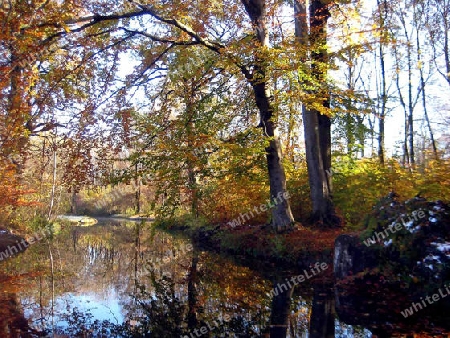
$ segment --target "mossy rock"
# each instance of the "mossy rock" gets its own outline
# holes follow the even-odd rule
[[[360,237],[353,236],[349,239],[342,236],[337,239],[335,249],[335,267],[338,277],[345,277],[349,275],[369,270],[376,265],[386,281],[401,282],[430,289],[440,287],[450,279],[450,206],[440,201],[430,201],[418,196],[404,202],[399,202],[395,194],[391,193],[376,205],[366,224],[367,228]]]

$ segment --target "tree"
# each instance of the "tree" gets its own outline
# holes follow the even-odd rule
[[[427,27],[433,52],[437,70],[450,86],[450,2],[447,0],[440,0],[424,1],[416,0],[415,3],[426,5],[426,27]],[[443,60],[443,65],[440,64]]]
[[[424,58],[422,55],[424,51],[423,49],[424,45],[421,40],[421,36],[422,32],[426,26],[426,13],[425,15],[426,7],[423,3],[417,3],[413,2],[414,15],[414,19],[413,21],[416,27],[416,44],[417,62],[419,70],[420,76],[420,84],[422,101],[422,105],[424,116],[430,136],[431,143],[433,151],[434,159],[438,161],[439,157],[437,147],[434,135],[429,116],[428,109],[427,101],[426,90],[425,86],[428,79],[425,78],[424,71]]]
[[[387,40],[388,32],[386,27],[387,13],[387,0],[377,0],[377,8],[380,33],[378,48],[379,52],[380,72],[381,81],[379,93],[378,114],[378,154],[379,162],[384,166],[385,158],[385,119],[387,115],[388,87],[387,87],[385,53],[385,44]]]
[[[218,56],[207,49],[197,46],[187,49],[179,49],[165,62],[169,73],[161,85],[157,98],[162,102],[148,111],[140,111],[135,118],[135,124],[139,135],[135,152],[130,158],[133,163],[142,165],[142,170],[158,189],[161,194],[168,198],[171,203],[163,208],[165,212],[172,212],[174,207],[179,207],[188,204],[191,215],[198,218],[204,182],[210,181],[217,173],[213,168],[217,160],[219,150],[224,142],[220,140],[220,133],[228,126],[235,116],[226,110],[233,106],[232,101],[228,96],[232,87],[231,76],[225,74],[218,64]],[[225,159],[221,158],[223,168],[227,167]]]
[[[185,10],[193,14],[194,8],[184,8],[177,10],[168,6],[161,6],[166,10],[157,10],[155,6],[132,3],[139,9],[119,15],[103,15],[99,14],[71,21],[83,23],[82,28],[99,26],[103,23],[131,17],[150,16],[158,23],[167,29],[168,36],[157,36],[134,30],[128,28],[124,30],[130,34],[138,34],[163,45],[176,46],[200,45],[219,55],[231,65],[238,68],[245,77],[253,89],[255,102],[260,116],[260,126],[269,143],[266,149],[266,155],[270,189],[270,198],[274,200],[286,194],[286,179],[282,162],[282,152],[281,145],[276,132],[276,119],[267,71],[269,37],[266,27],[266,1],[242,1],[247,14],[251,21],[254,31],[255,38],[248,40],[246,47],[250,50],[250,55],[236,56],[231,43],[227,45],[207,36],[205,27],[194,27],[177,18],[182,17],[181,12]],[[288,200],[284,198],[272,210],[272,225],[277,229],[287,229],[294,221]]]
[[[57,129],[73,146],[70,153],[74,158],[67,162],[65,182],[76,190],[79,186],[92,184],[92,166],[108,145],[113,149],[107,154],[111,157],[127,148],[136,151],[128,160],[127,180],[133,178],[137,187],[135,201],[139,200],[140,164],[160,174],[171,171],[174,191],[179,188],[178,198],[186,205],[189,198],[191,214],[198,214],[202,190],[198,177],[208,178],[213,166],[219,162],[217,152],[212,156],[197,153],[197,148],[207,139],[222,151],[240,137],[259,141],[252,127],[253,119],[236,118],[238,113],[223,105],[226,94],[215,94],[219,82],[228,82],[236,88],[246,85],[245,94],[251,92],[252,100],[244,105],[257,116],[259,131],[265,142],[254,155],[259,156],[264,151],[270,197],[273,201],[286,194],[286,176],[283,164],[283,143],[290,160],[295,161],[293,136],[301,113],[296,108],[302,104],[309,182],[313,207],[313,220],[330,225],[339,224],[332,198],[333,192],[331,172],[331,118],[333,112],[357,110],[362,106],[355,95],[354,66],[361,50],[354,54],[351,43],[335,53],[330,47],[329,20],[338,3],[328,0],[295,1],[295,35],[289,25],[278,24],[276,14],[285,9],[286,3],[257,0],[227,1],[203,0],[189,3],[158,1],[146,4],[133,0],[105,7],[96,2],[83,3],[73,0],[60,4],[52,2],[33,7],[38,14],[23,23],[17,15],[13,33],[3,34],[14,43],[4,49],[11,59],[10,76],[3,86],[6,94],[3,104],[9,103],[8,111],[20,112],[13,143],[22,144],[31,134],[44,130],[51,130],[63,121],[57,119],[64,113],[66,129]],[[385,161],[384,138],[385,119],[392,105],[388,106],[389,80],[389,60],[386,56],[394,30],[389,29],[392,11],[390,2],[378,0],[376,13],[377,67],[381,67],[378,84],[376,115],[378,119],[378,156],[381,163]],[[286,230],[294,221],[288,199],[284,198],[271,209],[273,227]],[[348,151],[355,142],[364,149],[364,133],[355,134],[351,128],[356,125],[362,130],[364,125],[363,115],[346,115],[345,125]],[[338,92],[330,81],[338,58],[347,58],[348,81],[346,91]],[[118,71],[124,56],[134,59],[127,76]],[[242,142],[238,145],[246,148],[244,164],[251,163],[251,142]],[[24,51],[39,52],[29,65],[18,61],[24,59]],[[408,146],[411,159],[413,124],[408,122]],[[145,121],[133,135],[129,121]],[[414,50],[410,48],[408,64],[412,75]],[[211,114],[222,99],[223,114]],[[171,111],[176,111],[179,118],[166,123]],[[4,120],[13,126],[12,114],[5,114]],[[25,9],[25,3],[17,4],[17,14]],[[427,80],[424,72],[421,76],[421,88]],[[260,191],[266,191],[266,186],[260,181]],[[410,109],[406,119],[411,120],[413,116]],[[339,3],[342,8],[348,3]]]
[[[311,76],[314,88],[316,88],[315,98],[322,110],[308,105],[303,105],[303,120],[305,136],[306,155],[313,210],[312,219],[326,225],[338,226],[340,222],[336,214],[332,201],[332,188],[331,175],[327,175],[331,170],[331,119],[325,112],[330,106],[330,98],[326,88],[320,85],[326,83],[327,55],[326,47],[327,35],[327,21],[330,16],[329,7],[331,2],[312,1],[308,9],[305,3],[297,1],[294,7],[296,23],[296,35],[302,48],[307,51],[304,56],[305,61],[310,60],[312,64],[311,69]],[[309,23],[305,20],[309,17]]]
[[[338,112],[332,118],[335,139],[334,144],[339,143],[339,139],[343,139],[346,149],[345,153],[348,159],[352,161],[359,157],[363,158],[366,154],[365,149],[366,138],[371,130],[366,126],[367,116],[371,111],[373,103],[370,98],[365,76],[368,62],[367,55],[371,45],[368,41],[368,36],[360,33],[365,28],[362,19],[362,2],[353,4],[346,4],[344,8],[338,7],[333,10],[333,22],[330,26],[329,40],[335,41],[334,46],[339,45],[335,62],[339,62],[339,74],[333,78],[339,88],[333,88],[334,97],[332,104]],[[342,145],[342,152],[345,152]]]
[[[260,124],[263,130],[264,135],[269,138],[269,145],[266,149],[267,165],[269,174],[270,190],[271,199],[275,200],[278,196],[286,194],[286,178],[282,162],[282,149],[280,141],[276,133],[276,121],[275,110],[273,106],[271,93],[265,64],[268,62],[267,51],[269,47],[269,38],[266,26],[266,4],[264,0],[260,1],[242,0],[243,4],[255,30],[256,38],[259,44],[255,51],[255,60],[252,73],[246,68],[241,68],[244,74],[253,88],[255,98],[255,102],[258,107],[261,121]],[[272,209],[272,223],[275,228],[279,230],[292,224],[294,220],[290,207],[289,201],[285,198]]]
[[[268,4],[264,1],[243,1],[242,4],[251,24],[253,34],[245,34],[237,39],[232,39],[209,26],[213,20],[215,26],[222,21],[225,25],[236,24],[234,30],[249,29],[247,24],[240,22],[239,9],[237,4],[226,14],[216,10],[203,24],[191,19],[200,15],[211,4],[207,2],[176,8],[168,4],[158,6],[148,5],[132,2],[133,8],[121,8],[117,14],[109,14],[105,11],[84,17],[77,17],[49,25],[57,30],[45,40],[51,41],[57,38],[67,37],[71,33],[85,32],[84,40],[93,39],[92,45],[97,46],[101,36],[114,40],[109,46],[123,44],[126,39],[138,37],[149,41],[158,50],[150,52],[152,61],[145,68],[143,74],[150,68],[156,69],[157,62],[173,48],[183,48],[188,46],[199,45],[219,55],[225,67],[235,74],[236,67],[249,83],[253,91],[255,105],[258,110],[262,132],[267,139],[266,156],[270,190],[270,198],[274,200],[286,194],[286,180],[283,164],[282,146],[277,131],[278,110],[273,100],[271,77],[269,64],[274,60],[271,51],[269,32],[266,25]],[[315,93],[316,102],[307,107],[313,113],[304,115],[307,137],[308,161],[314,213],[314,218],[329,224],[337,222],[331,199],[331,177],[325,173],[331,171],[331,121],[324,111],[330,108],[329,92],[323,88]],[[323,82],[325,78],[328,59],[326,51],[326,27],[329,16],[329,3],[314,0],[309,7],[310,17],[308,39],[312,64],[310,73],[315,86]],[[284,198],[272,208],[272,225],[278,229],[284,229],[294,222],[288,199]],[[132,28],[128,23],[130,19],[148,17],[160,28],[159,35]],[[111,30],[124,32],[125,37],[121,39],[109,35]],[[88,108],[92,113],[97,107],[93,102]],[[111,47],[107,46],[99,49],[105,50]],[[316,135],[316,125],[320,129]]]

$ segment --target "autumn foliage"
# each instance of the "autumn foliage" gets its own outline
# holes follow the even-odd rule
[[[323,121],[333,122],[333,144],[322,152],[332,157],[332,202],[348,227],[357,228],[379,198],[394,190],[403,200],[419,194],[430,199],[449,200],[445,132],[440,140],[432,138],[436,122],[430,121],[432,106],[425,94],[425,87],[434,82],[443,90],[448,90],[432,75],[443,76],[439,63],[446,60],[441,44],[447,33],[442,29],[444,16],[431,20],[426,9],[440,10],[435,2],[419,3],[407,13],[402,10],[402,2],[374,6],[368,18],[358,3],[313,3],[322,6],[318,15],[311,6],[303,16],[296,15],[297,24],[309,26],[308,44],[284,18],[288,12],[294,19],[294,9],[282,2],[231,1],[227,3],[206,0],[193,3],[156,2],[148,5],[127,2],[111,4],[73,0],[69,1],[14,1],[0,11],[2,52],[0,87],[0,168],[1,207],[7,214],[27,203],[40,202],[39,213],[45,214],[58,192],[57,212],[140,212],[162,217],[186,214],[212,224],[223,224],[268,201],[276,180],[270,180],[267,159],[280,155],[280,179],[286,181],[292,213],[296,221],[306,224],[313,206],[306,156],[303,109],[315,110]],[[384,121],[389,111],[403,119],[405,136],[395,157],[384,156]],[[419,78],[429,76],[430,82],[418,84],[418,91],[403,83],[400,74]],[[274,218],[270,211],[247,220],[247,226],[267,224]],[[401,30],[401,24],[413,15],[415,19],[411,29],[417,34],[415,41]],[[107,210],[95,210],[95,200],[110,198]],[[117,202],[107,196],[114,190],[127,192]],[[417,129],[420,102],[425,132]],[[403,99],[417,96],[417,109]],[[393,55],[392,64],[385,58],[389,52]],[[430,44],[419,44],[429,37]],[[409,45],[406,55],[400,50]],[[396,93],[386,91],[398,86]],[[397,106],[409,109],[398,112]],[[315,56],[306,62],[307,55]]]

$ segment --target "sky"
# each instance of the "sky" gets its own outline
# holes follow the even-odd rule
[[[448,85],[436,71],[430,80],[431,85],[427,87],[428,105],[429,115],[432,122],[432,126],[436,140],[442,135],[439,124],[445,117],[449,118],[448,93]],[[385,140],[386,152],[389,157],[395,154],[400,149],[395,145],[404,139],[404,112],[401,106],[399,104],[389,106],[390,110],[385,120]],[[363,14],[361,17],[349,15],[348,20],[344,22],[348,25],[348,29],[352,32],[351,39],[353,43],[358,43],[362,39],[368,38],[368,35],[358,34],[358,32],[367,29],[367,21],[371,14],[371,8],[376,5],[376,1],[372,0],[367,0],[363,2]],[[366,54],[362,69],[362,73],[366,81],[365,85],[371,89],[371,96],[376,97],[376,73],[375,68],[380,66],[374,63],[373,57]],[[123,77],[131,72],[136,63],[130,56],[124,55],[122,61],[118,76]],[[414,122],[416,131],[428,131],[423,126],[423,115],[421,102],[419,99],[415,113],[415,120]],[[292,20],[288,20],[292,13],[292,9],[288,7],[280,12],[282,22],[288,27],[292,27]],[[395,79],[389,77],[393,75],[394,71],[388,71],[388,91],[393,95],[398,95],[395,83]],[[391,70],[394,66],[394,60],[389,51],[385,54],[387,70]],[[402,75],[400,80],[401,86],[405,91],[408,84],[408,78]],[[415,91],[418,87],[419,81],[416,70],[413,80],[413,85]],[[344,80],[341,74],[337,73],[332,75],[338,80]],[[403,95],[407,98],[407,93],[403,90]],[[378,123],[376,123],[376,130],[378,130]],[[338,44],[331,48],[335,47],[340,48]],[[370,156],[370,151],[365,153]],[[139,99],[138,95],[135,99]]]

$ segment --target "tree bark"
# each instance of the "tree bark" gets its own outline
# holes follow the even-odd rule
[[[329,116],[322,114],[318,114],[319,129],[319,133],[320,149],[322,154],[323,168],[325,173],[332,173],[331,164],[331,121]],[[332,175],[325,174],[325,177],[328,189],[330,200],[331,205],[332,203],[331,198],[333,189],[332,184]],[[329,109],[329,100],[326,104]]]
[[[379,111],[379,116],[378,120],[379,124],[378,137],[378,156],[380,164],[384,166],[385,160],[385,152],[384,148],[385,138],[385,127],[384,120],[386,115],[387,97],[387,86],[386,82],[385,61],[383,44],[384,44],[383,38],[386,33],[385,23],[385,19],[387,8],[386,0],[383,3],[383,8],[380,6],[382,5],[380,0],[377,0],[377,2],[380,18],[380,29],[382,32],[382,36],[380,37],[379,48],[380,57],[381,77],[381,108]]]
[[[409,150],[409,157],[411,166],[414,168],[415,164],[414,135],[414,121],[413,117],[414,109],[413,97],[412,78],[412,62],[411,47],[408,43],[407,49],[406,47],[407,52],[408,72],[408,128]],[[406,26],[404,28],[406,37],[409,43],[410,39],[408,36]]]
[[[52,148],[53,148],[53,153],[52,174],[52,184],[50,198],[48,215],[47,219],[50,220],[52,216],[55,202],[56,183],[57,177],[57,147],[55,143]]]
[[[404,100],[400,84],[400,57],[396,46],[394,46],[394,50],[396,61],[396,69],[397,67],[396,76],[396,85],[398,93],[400,103],[404,111],[404,133],[403,148],[402,165],[405,166],[410,163],[409,159],[408,142],[408,129],[409,131],[408,123],[409,125],[408,118],[408,112],[405,100]]]
[[[416,42],[417,54],[418,64],[420,65],[419,69],[420,75],[420,80],[422,95],[422,104],[424,115],[430,135],[431,142],[433,150],[434,159],[438,161],[439,157],[435,140],[430,121],[428,114],[426,99],[425,82],[423,68],[421,65],[422,64],[421,53],[421,44],[419,30],[418,28],[416,31]],[[450,68],[447,70],[450,71]]]
[[[324,162],[322,157],[322,153],[320,149],[319,122],[319,114],[313,110],[309,110],[305,107],[303,107],[303,121],[305,133],[305,142],[307,166],[308,172],[310,189],[313,211],[312,219],[320,221],[321,220],[327,219],[333,208],[330,193],[327,176],[324,166]]]
[[[331,170],[331,121],[329,117],[320,113],[316,110],[303,106],[302,110],[305,138],[306,156],[312,205],[312,214],[311,221],[333,226],[340,225],[340,220],[336,215],[332,200],[332,175],[327,175]],[[326,29],[327,21],[330,15],[328,8],[328,4],[321,1],[315,0],[310,3],[309,13],[310,21],[310,30],[308,33],[308,24],[306,23],[307,13],[307,9],[304,2],[296,1],[294,5],[295,19],[295,30],[298,41],[302,44],[301,48],[313,48],[309,57],[313,61],[312,74],[316,83],[323,83],[325,77],[323,71],[313,63],[324,63],[327,61],[326,44]],[[324,108],[329,108],[330,102],[328,96],[323,102]],[[305,62],[308,57],[305,52]]]
[[[269,145],[266,149],[266,155],[270,187],[270,196],[273,201],[279,201],[272,209],[272,226],[279,231],[284,230],[291,225],[294,221],[289,202],[287,198],[280,198],[280,196],[287,196],[285,171],[282,162],[282,146],[276,131],[277,126],[274,120],[274,111],[273,100],[267,75],[263,53],[265,48],[269,48],[269,39],[265,25],[265,14],[266,8],[264,0],[241,0],[251,20],[255,30],[257,40],[260,44],[261,50],[255,52],[255,64],[253,68],[253,72],[244,71],[244,74],[249,81],[252,87],[255,99],[256,106],[258,107],[260,118],[260,125],[263,130],[265,137],[269,139]]]
[[[198,186],[196,177],[197,173],[195,169],[195,162],[193,159],[193,155],[187,157],[186,163],[187,169],[188,186],[190,197],[190,211],[192,216],[196,218],[199,216],[198,209],[199,198],[198,193]],[[191,98],[193,98],[195,94],[193,87],[188,89],[191,94],[185,98],[186,110],[186,118],[187,118],[185,126],[188,146],[188,152],[195,152],[194,145],[192,139],[196,132],[193,121],[194,117],[194,106],[192,101],[191,103]]]
[[[412,48],[413,44],[412,37],[412,32],[411,36],[408,30],[409,26],[404,14],[401,10],[398,14],[400,22],[402,23],[403,30],[407,45],[406,46],[406,57],[408,76],[408,107],[407,117],[408,149],[408,153],[409,163],[412,169],[414,169],[416,160],[415,157],[414,132],[414,111],[417,100],[413,99],[413,82],[412,84],[413,71]],[[419,86],[419,95],[421,89]]]
[[[328,56],[326,48],[327,36],[327,22],[330,15],[328,8],[329,1],[317,0],[313,0],[310,4],[310,42],[312,46],[314,46],[311,56],[313,63],[313,75],[317,81],[317,83],[325,83],[325,72],[319,69],[315,65],[316,62],[324,64],[328,61]],[[318,113],[320,150],[322,154],[323,165],[325,172],[331,172],[331,121],[329,116]],[[329,193],[331,194],[332,190],[331,179],[331,175],[325,175],[327,182]],[[323,107],[330,108],[330,96],[328,93],[323,103]]]
[[[27,120],[27,111],[26,111],[23,103],[24,95],[23,96],[22,69],[16,64],[9,74],[10,82],[10,86],[8,96],[8,100],[7,111],[2,122],[4,125],[2,129],[1,140],[2,148],[1,146],[0,152],[3,158],[8,162],[14,164],[17,175],[20,176],[23,170],[25,159],[23,155],[25,146],[28,140],[25,131],[25,124]],[[18,56],[16,52],[12,50],[11,53],[11,63],[14,64],[18,61]]]
[[[78,200],[77,192],[77,188],[74,186],[72,186],[71,189],[71,200],[70,209],[70,213],[74,215],[77,215],[78,211],[78,204],[77,200]]]

